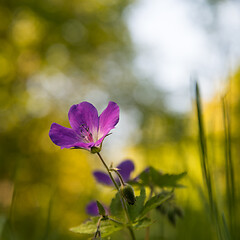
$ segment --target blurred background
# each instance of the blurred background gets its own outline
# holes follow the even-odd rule
[[[198,79],[204,103],[204,119],[208,142],[209,161],[213,175],[219,207],[222,211],[226,210],[225,164],[223,116],[221,98],[227,96],[231,117],[232,141],[232,156],[235,173],[235,186],[239,184],[240,130],[240,100],[239,96],[240,84],[240,2],[236,0],[115,0],[44,0],[40,1],[28,0],[0,0],[0,7],[0,239],[9,240],[44,239],[84,239],[86,237],[69,232],[69,228],[76,226],[88,218],[85,212],[85,206],[89,201],[97,199],[108,205],[114,193],[111,189],[103,187],[96,183],[91,175],[93,170],[102,168],[97,156],[81,150],[62,150],[51,142],[48,135],[50,126],[53,121],[69,128],[67,114],[70,106],[87,100],[95,105],[100,113],[107,105],[109,100],[117,102],[120,107],[120,120],[112,135],[105,139],[102,154],[108,163],[113,162],[117,164],[125,159],[132,159],[136,167],[133,178],[149,164],[165,172],[172,173],[189,172],[183,183],[188,187],[176,191],[177,201],[183,208],[186,216],[174,227],[160,218],[161,227],[156,227],[151,231],[152,239],[218,239],[206,209],[205,187],[203,185],[199,153],[198,130],[193,85],[193,79]],[[236,187],[236,198],[239,203],[239,195]],[[234,212],[239,213],[237,204]],[[139,232],[138,240],[144,235]],[[117,233],[112,239],[118,239]]]

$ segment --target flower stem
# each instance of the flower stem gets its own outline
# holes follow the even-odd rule
[[[120,190],[118,186],[118,185],[113,177],[111,172],[107,165],[103,159],[99,152],[96,154],[98,155],[100,159],[107,171],[112,181],[120,196],[123,208],[125,212],[128,222],[129,225],[128,228],[132,238],[134,240],[136,239],[133,231],[132,226],[131,220],[127,209],[126,203]]]
[[[101,238],[101,234],[100,229],[101,220],[104,218],[101,216],[98,221],[97,224],[97,229],[95,233],[94,238],[95,240],[98,236],[99,237]]]
[[[108,170],[113,171],[118,175],[121,185],[124,186],[125,184],[121,175],[116,169],[112,168],[111,168]]]
[[[149,240],[150,238],[150,227],[149,225],[146,229],[145,238],[145,240]],[[150,185],[150,192],[148,200],[150,200],[152,196],[154,190],[152,185],[151,187]],[[147,217],[150,217],[150,211],[147,215]]]

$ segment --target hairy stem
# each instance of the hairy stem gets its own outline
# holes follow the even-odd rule
[[[111,172],[109,168],[105,162],[100,154],[101,153],[97,153],[97,155],[98,155],[100,159],[107,171],[109,176],[111,179],[120,196],[123,208],[128,221],[128,226],[129,224],[128,228],[132,238],[134,240],[136,239],[133,231],[132,226],[131,220],[127,209],[126,203],[120,190],[118,186],[118,185],[113,177]]]
[[[100,229],[101,220],[104,218],[101,216],[98,221],[97,224],[97,229],[94,235],[94,239],[97,239],[95,238],[99,237],[101,238],[101,234]]]
[[[110,171],[113,171],[117,174],[122,185],[123,187],[125,184],[121,175],[116,169],[112,168],[110,168]]]

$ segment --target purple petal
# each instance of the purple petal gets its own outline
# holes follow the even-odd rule
[[[111,185],[113,184],[110,177],[105,173],[101,171],[94,171],[93,174],[97,182],[107,185]]]
[[[105,135],[95,142],[94,145],[96,147],[100,147],[100,146],[107,135],[108,134]]]
[[[99,213],[96,201],[93,201],[89,203],[86,207],[86,211],[88,215],[94,216],[98,216],[99,214]]]
[[[75,146],[73,147],[85,149],[90,151],[91,149],[92,146],[93,148],[94,144],[95,143],[87,143],[83,142],[79,142],[73,145]]]
[[[92,216],[98,216],[99,214],[99,213],[96,201],[91,201],[86,207],[86,213]],[[103,204],[102,205],[104,208],[107,216],[108,215],[110,214],[110,211],[108,207]]]
[[[83,125],[85,128],[89,128],[89,132],[93,135],[93,139],[96,141],[97,140],[98,124],[98,113],[95,107],[91,104],[87,102],[82,102],[82,103],[74,105],[70,108],[68,115],[70,124],[73,129],[78,133],[80,133]]]
[[[122,162],[116,167],[119,169],[119,173],[120,173],[124,181],[125,182],[126,182],[130,179],[130,175],[132,171],[133,171],[135,167],[134,168],[134,163],[130,160],[126,160]]]
[[[98,139],[102,138],[102,137],[107,135],[111,129],[113,129],[118,122],[119,120],[119,106],[115,103],[110,101],[107,107],[102,113],[99,118],[99,126],[98,135]]]
[[[62,147],[63,148],[68,148],[75,147],[75,145],[81,141],[80,138],[73,129],[67,128],[60,125],[56,123],[53,123],[50,128],[49,135],[49,136],[53,143],[54,143],[57,145]]]

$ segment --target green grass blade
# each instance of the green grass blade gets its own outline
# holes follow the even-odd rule
[[[196,89],[195,87],[196,95],[196,99],[197,115],[198,119],[199,137],[200,146],[201,160],[202,171],[204,179],[204,180],[207,186],[208,195],[210,206],[210,208],[213,215],[214,209],[214,205],[212,189],[212,181],[209,169],[209,166],[207,152],[207,148],[205,136],[203,121],[202,110],[201,103],[201,99],[198,84],[196,81]]]
[[[225,98],[222,98],[223,119],[224,127],[224,133],[225,156],[225,160],[226,180],[227,206],[228,210],[229,220],[229,224],[231,232],[233,239],[235,239],[236,225],[236,217],[235,213],[236,207],[235,184],[234,171],[234,167],[232,159],[231,144],[231,130],[229,113],[229,109],[228,104]]]
[[[213,191],[213,184],[212,177],[209,165],[207,150],[207,146],[204,128],[201,101],[200,93],[197,81],[195,85],[196,103],[197,113],[198,123],[199,135],[200,151],[200,155],[202,170],[203,178],[207,188],[208,197],[210,208],[210,215],[215,225],[216,230],[218,238],[219,239],[224,240],[224,237],[222,233],[221,224],[221,219],[219,218],[217,202],[216,203],[216,198]]]
[[[226,221],[224,214],[222,216],[223,225],[223,229],[224,233],[223,232],[224,236],[224,239],[227,240],[231,240],[231,238],[228,227]]]

